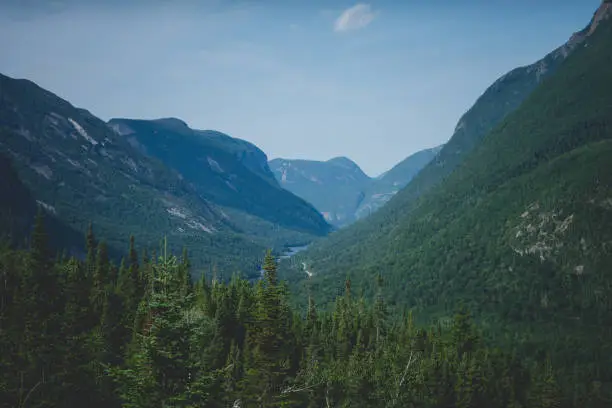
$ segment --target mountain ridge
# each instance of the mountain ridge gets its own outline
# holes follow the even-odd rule
[[[265,153],[249,142],[234,138],[217,131],[204,131],[192,129],[188,126],[176,127],[163,120],[112,119],[107,124],[121,131],[132,144],[142,147],[147,154],[160,160],[167,166],[179,172],[198,192],[201,196],[223,207],[224,211],[232,209],[248,213],[286,228],[316,235],[323,235],[330,230],[318,212],[302,199],[281,188],[269,169]]]
[[[401,187],[405,186],[438,151],[440,147],[425,149],[409,156],[379,177],[370,177],[351,159],[343,156],[335,157],[325,161],[301,159],[292,159],[276,158],[269,161],[269,165],[280,185],[311,203],[323,214],[327,221],[338,227],[346,226],[366,216],[382,207]]]
[[[218,147],[235,156],[247,168],[273,184],[277,183],[268,166],[268,162],[267,155],[254,144],[245,140],[232,137],[222,132],[214,130],[202,130],[192,129],[186,122],[181,119],[173,117],[168,118],[146,119],[112,118],[107,122],[110,127],[124,136],[128,136],[135,132],[126,124],[131,121],[143,121],[157,124],[161,127],[177,133],[181,135],[190,137],[201,136],[208,139]]]
[[[115,129],[86,110],[75,106],[30,80],[16,80],[0,73],[0,152],[10,159],[19,177],[37,200],[45,204],[45,208],[77,231],[84,231],[92,221],[97,235],[106,240],[115,253],[124,253],[123,246],[130,235],[139,235],[142,246],[157,247],[165,234],[175,251],[185,247],[191,252],[194,265],[207,268],[214,264],[222,268],[257,274],[259,262],[266,247],[280,251],[285,245],[310,242],[315,236],[325,234],[330,227],[316,211],[295,197],[296,211],[303,225],[294,230],[244,213],[223,208],[201,194],[196,187],[177,171],[147,154],[121,134],[129,129]],[[250,178],[283,196],[290,194],[283,192],[271,175],[257,174],[247,169],[261,159],[253,145],[216,134],[211,139],[216,146],[230,141],[224,154]],[[82,247],[82,241],[69,244]],[[170,120],[173,127],[181,123]]]
[[[451,137],[432,161],[425,166],[407,185],[387,202],[383,212],[378,211],[369,216],[369,223],[356,223],[349,228],[333,233],[326,242],[332,247],[345,245],[345,242],[352,242],[353,235],[370,235],[375,240],[386,236],[404,211],[414,207],[420,197],[448,177],[477,144],[481,142],[490,131],[501,123],[507,115],[515,111],[536,88],[547,78],[555,73],[557,69],[588,36],[591,29],[610,17],[612,10],[608,2],[604,2],[594,13],[592,18],[585,28],[571,35],[567,41],[534,63],[512,69],[492,83],[476,100],[473,104],[460,118]]]
[[[588,372],[591,380],[611,384],[612,374],[607,369],[612,335],[606,323],[611,317],[605,293],[612,290],[609,272],[612,262],[612,174],[609,170],[612,159],[612,71],[612,21],[608,18],[600,21],[598,26],[555,72],[542,81],[514,111],[510,112],[479,141],[474,140],[474,149],[459,161],[454,170],[424,193],[407,201],[401,196],[410,191],[412,182],[382,209],[362,222],[331,234],[329,238],[315,243],[300,256],[313,275],[307,280],[286,265],[281,274],[291,280],[292,289],[300,292],[301,306],[312,296],[319,306],[329,305],[349,270],[351,284],[362,288],[368,298],[377,294],[372,284],[378,275],[384,277],[386,288],[383,293],[394,311],[413,309],[435,321],[446,321],[456,304],[464,303],[486,327],[489,340],[510,345],[520,337],[525,344],[518,352],[531,356],[547,354],[576,372]],[[594,349],[601,353],[592,367]]]

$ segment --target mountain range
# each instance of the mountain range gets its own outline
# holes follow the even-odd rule
[[[279,251],[287,245],[306,243],[327,233],[331,227],[311,205],[281,188],[268,168],[266,155],[251,144],[216,132],[191,131],[182,121],[174,119],[147,121],[114,120],[108,124],[83,109],[78,108],[32,82],[0,75],[0,150],[34,199],[50,214],[71,228],[83,232],[91,222],[99,236],[118,252],[131,234],[137,236],[144,246],[156,248],[165,234],[176,250],[185,247],[192,253],[194,263],[202,268],[217,265],[225,270],[244,270],[257,274],[259,261],[266,247],[272,247]],[[177,155],[190,153],[189,161],[177,160]],[[81,241],[69,245],[75,250],[83,245]]]
[[[441,146],[420,151],[408,157],[380,176],[373,179],[365,174],[357,164],[345,157],[337,157],[327,161],[276,159],[270,161],[269,165],[281,186],[314,205],[324,216],[326,220],[337,227],[345,226],[376,211],[401,189],[407,185],[410,181],[440,150]]]
[[[132,235],[137,236],[144,246],[155,249],[163,236],[167,236],[173,249],[187,248],[192,254],[194,265],[204,269],[216,266],[223,270],[240,270],[255,277],[265,248],[272,247],[278,254],[287,247],[307,244],[333,230],[325,218],[339,227],[359,217],[364,208],[377,208],[409,180],[431,154],[424,152],[407,159],[379,180],[369,178],[350,160],[343,158],[332,159],[317,174],[328,182],[312,194],[305,193],[309,188],[289,188],[278,174],[278,160],[268,161],[266,154],[253,144],[216,131],[192,129],[179,118],[164,118],[156,120],[112,119],[106,123],[86,110],[78,108],[30,81],[0,75],[0,153],[7,172],[13,174],[4,181],[18,183],[24,194],[12,199],[3,215],[8,230],[15,232],[32,222],[37,206],[42,206],[66,238],[60,246],[69,249],[70,253],[83,255],[83,232],[92,223],[97,235],[108,242],[111,254],[124,254],[123,243]],[[342,223],[343,200],[353,194],[353,207],[348,209]],[[332,206],[329,212],[315,197],[326,195]],[[350,179],[341,195],[336,194],[342,177]],[[13,233],[14,239],[23,240],[27,234]]]
[[[84,232],[91,223],[98,238],[107,241],[117,258],[126,254],[130,236],[135,236],[140,247],[155,249],[165,235],[173,253],[186,248],[190,259],[162,258],[158,264],[143,262],[140,275],[137,258],[111,269],[103,250],[83,264],[95,270],[91,275],[73,259],[52,269],[42,255],[42,235],[32,253],[2,253],[2,327],[11,327],[10,336],[0,336],[0,342],[14,350],[9,378],[21,406],[24,387],[17,374],[53,342],[40,341],[22,317],[47,319],[40,332],[49,335],[46,323],[61,317],[89,328],[68,337],[72,324],[58,325],[54,335],[93,353],[103,362],[112,345],[118,355],[142,345],[144,352],[128,362],[141,370],[123,372],[128,396],[138,388],[144,397],[161,381],[149,377],[158,343],[138,340],[130,331],[137,326],[144,333],[162,329],[159,344],[180,352],[166,371],[186,385],[196,367],[204,373],[196,393],[255,392],[267,379],[259,373],[291,366],[307,388],[287,387],[282,395],[313,388],[320,398],[316,406],[327,405],[347,386],[356,401],[372,407],[372,384],[397,387],[392,406],[462,406],[490,406],[479,401],[495,401],[501,406],[609,406],[612,382],[612,112],[612,1],[605,0],[585,28],[536,63],[512,70],[489,86],[461,118],[447,144],[415,153],[377,178],[368,177],[350,158],[337,157],[327,161],[271,159],[254,144],[211,130],[196,130],[178,118],[147,120],[118,118],[105,122],[29,81],[0,76],[0,229],[15,246],[24,246],[37,210],[46,212],[54,247],[84,257]],[[236,270],[252,280],[258,278],[265,248],[273,248],[276,256],[291,246],[306,250],[278,259],[278,275],[289,283],[296,314],[291,314],[285,290],[277,285],[277,263],[271,253],[266,258],[264,280],[254,287],[234,279],[228,287],[201,279],[196,286],[189,281],[189,263],[196,265],[196,276],[215,264],[226,278]],[[172,369],[201,344],[214,364]],[[36,277],[51,278],[57,269],[66,274],[48,292]],[[73,394],[72,379],[57,368],[56,382]],[[28,367],[31,392],[40,384],[38,366]],[[133,303],[126,319],[117,317],[126,299]],[[65,284],[67,308],[53,296]],[[468,319],[467,307],[483,332],[477,336]],[[108,341],[116,328],[126,329],[118,343]],[[521,393],[531,381],[539,399]],[[405,378],[410,388],[401,404],[398,399]],[[191,301],[204,306],[200,309],[179,306]],[[481,342],[507,351],[479,349]],[[290,352],[279,358],[277,343]],[[17,304],[7,316],[4,304]],[[78,365],[65,361],[66,373]],[[483,392],[489,399],[468,399]],[[99,319],[91,323],[90,306]],[[289,329],[299,335],[282,337]],[[585,405],[583,396],[598,404]],[[232,383],[234,376],[249,381]]]
[[[141,120],[111,119],[108,124],[129,142],[135,148],[144,154],[158,159],[168,167],[177,170],[183,179],[202,197],[216,205],[228,222],[233,222],[235,227],[252,235],[263,234],[267,231],[276,236],[287,235],[290,230],[299,242],[299,234],[315,236],[325,234],[330,227],[310,204],[280,187],[269,168],[266,154],[251,143],[214,131],[193,130],[180,120],[171,118],[151,121]],[[256,216],[259,222],[253,221]]]

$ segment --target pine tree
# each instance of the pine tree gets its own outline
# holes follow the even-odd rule
[[[106,243],[102,240],[98,245],[97,249],[94,274],[93,273],[92,302],[92,309],[97,319],[101,318],[102,311],[104,306],[107,289],[110,283],[110,265]]]
[[[88,276],[93,277],[95,270],[95,263],[96,257],[97,243],[93,231],[93,227],[91,223],[90,223],[87,230],[86,239],[86,252],[87,250],[86,259],[86,269]]]
[[[39,207],[35,220],[34,227],[31,237],[30,253],[32,262],[31,265],[35,272],[40,274],[40,277],[47,275],[52,264],[51,260],[52,256],[49,246],[49,237],[45,228],[45,218],[44,213],[41,207]]]
[[[282,291],[278,285],[277,279],[276,262],[269,249],[264,259],[264,283],[259,285],[257,296],[257,304],[253,324],[249,329],[251,352],[251,361],[247,371],[247,380],[251,390],[258,389],[257,395],[251,397],[260,404],[269,405],[280,395],[287,370],[287,360],[288,354],[285,348],[288,330],[286,311]]]
[[[308,306],[306,318],[306,338],[310,339],[315,332],[317,323],[318,323],[316,306],[313,298],[309,294],[308,301]]]
[[[452,335],[453,345],[455,343],[457,355],[460,356],[464,353],[469,353],[475,349],[478,341],[478,337],[474,331],[469,311],[462,305],[454,318],[452,330]]]
[[[117,292],[121,295],[124,311],[122,322],[122,326],[126,328],[125,336],[128,336],[128,332],[132,329],[138,308],[140,302],[144,293],[144,285],[139,275],[139,269],[138,258],[134,248],[134,240],[132,235],[130,240],[130,244],[128,262],[126,266],[126,260],[122,259],[117,286]]]
[[[552,369],[550,359],[547,359],[543,367],[539,367],[534,370],[537,374],[534,382],[534,386],[529,397],[529,405],[536,408],[558,408],[563,406],[560,396],[560,389]]]
[[[376,282],[377,284],[377,295],[375,303],[375,313],[376,335],[376,344],[380,345],[384,336],[386,335],[387,327],[387,318],[388,314],[385,302],[382,293],[383,284],[384,280],[382,274],[378,274]]]
[[[126,401],[127,406],[141,407],[152,406],[174,406],[193,402],[195,407],[205,403],[209,397],[207,387],[211,386],[212,379],[201,365],[201,361],[195,358],[191,342],[203,340],[199,337],[197,326],[199,318],[184,313],[194,305],[192,294],[183,295],[179,292],[178,271],[179,266],[175,257],[167,255],[165,247],[158,264],[153,266],[149,288],[143,303],[145,322],[139,334],[126,370],[115,370],[114,375],[120,385],[122,398]]]
[[[190,273],[191,263],[189,259],[187,249],[184,247],[182,255],[181,262],[178,269],[178,283],[180,287],[179,292],[185,295],[193,290],[192,278]]]

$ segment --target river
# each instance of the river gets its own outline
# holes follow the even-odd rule
[[[287,248],[277,260],[279,263],[281,260],[288,259],[301,252],[307,249],[310,245],[304,245],[302,246],[291,246]],[[308,271],[306,267],[306,263],[301,262],[303,270],[309,277],[313,275]],[[263,267],[260,271],[260,279],[263,278],[264,272]]]
[[[306,250],[309,246],[310,245],[305,245],[303,246],[298,246],[288,247],[286,251],[281,255],[279,259],[287,259],[302,251]]]

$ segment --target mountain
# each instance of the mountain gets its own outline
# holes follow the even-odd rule
[[[84,239],[83,234],[71,228],[56,218],[51,208],[41,201],[37,202],[30,191],[21,181],[10,159],[4,155],[0,153],[0,190],[9,193],[0,195],[0,239],[6,238],[11,245],[18,247],[27,246],[27,241],[33,225],[35,216],[39,207],[48,212],[45,221],[46,228],[56,238],[50,243],[55,251],[67,250],[69,254],[79,257],[83,255],[80,245]]]
[[[269,163],[270,167],[279,183],[287,190],[313,204],[324,216],[327,221],[337,226],[352,222],[354,218],[354,212],[361,202],[364,190],[370,181],[369,177],[350,159],[343,157],[338,157],[325,161],[273,159]]]
[[[411,183],[378,212],[362,222],[339,231],[312,246],[303,256],[312,275],[308,286],[318,302],[327,303],[337,294],[348,271],[353,284],[373,296],[373,280],[378,273],[383,274],[392,308],[413,307],[432,317],[446,319],[457,303],[464,302],[484,324],[490,337],[503,343],[522,338],[524,354],[548,353],[577,376],[605,382],[612,382],[609,357],[612,334],[609,330],[612,256],[612,107],[612,4],[603,3],[586,29],[573,36],[569,43],[535,65],[514,71],[495,83],[461,120],[456,133],[435,159]],[[513,112],[491,115],[491,108],[519,104],[511,89],[525,89],[536,87]],[[546,62],[550,64],[564,58],[537,86],[529,70]],[[295,290],[300,290],[306,300],[301,274],[285,270]],[[480,137],[486,127],[494,128]]]
[[[606,20],[609,14],[609,3],[604,2],[594,15],[590,23],[582,30],[573,34],[568,41],[538,61],[530,65],[513,69],[490,85],[473,105],[460,119],[452,136],[433,159],[400,191],[385,205],[385,211],[375,212],[366,223],[355,224],[352,228],[338,231],[321,243],[322,247],[351,247],[355,237],[369,237],[373,242],[387,236],[394,227],[395,223],[411,209],[422,195],[445,180],[482,140],[490,132],[519,107],[543,81],[553,75],[562,64],[595,30],[602,21]]]
[[[276,159],[270,161],[269,165],[279,183],[287,190],[313,204],[324,216],[327,221],[338,227],[343,227],[377,210],[412,179],[437,153],[440,147],[418,152],[408,157],[378,178],[371,178],[364,173],[357,164],[345,157],[338,157],[325,161]]]
[[[228,214],[177,171],[166,166],[160,161],[143,153],[126,138],[84,109],[80,109],[30,81],[0,75],[0,152],[10,160],[19,178],[39,203],[73,229],[83,232],[92,221],[97,236],[106,240],[111,248],[122,252],[130,235],[137,235],[142,246],[156,249],[165,234],[176,250],[187,247],[197,267],[208,267],[213,264],[230,271],[252,268],[249,272],[257,273],[259,261],[266,247],[280,248],[295,241],[303,242],[330,228],[319,215],[305,203],[296,198],[289,202],[296,215],[296,231],[242,212]],[[274,187],[274,180],[265,175],[266,167],[261,167],[261,157],[252,145],[214,134],[211,144],[224,144],[237,166],[262,185]],[[166,127],[185,127],[175,120],[161,122]],[[285,199],[288,194],[276,186],[276,198]],[[258,168],[258,176],[246,168]]]
[[[160,160],[167,166],[175,170],[205,199],[218,205],[233,221],[234,225],[242,230],[255,234],[264,227],[246,219],[256,217],[267,223],[267,229],[284,229],[286,234],[292,230],[303,234],[296,233],[294,239],[298,241],[309,240],[305,235],[321,236],[329,232],[329,226],[318,212],[309,203],[285,190],[279,186],[268,166],[266,154],[252,144],[226,135],[219,132],[194,130],[178,119],[146,120],[112,119],[108,124],[125,137],[128,142],[143,153]]]
[[[36,208],[36,203],[27,187],[25,187],[19,178],[10,160],[5,156],[0,153],[0,173],[2,176],[0,179],[0,191],[11,192],[9,193],[0,195],[0,234],[10,238],[10,240],[17,243],[24,240],[27,236],[27,232],[31,226],[32,218]]]
[[[393,205],[397,211],[401,212],[404,207],[434,186],[438,184],[452,172],[484,137],[504,120],[507,116],[518,108],[541,83],[554,74],[567,58],[591,35],[602,19],[609,13],[604,2],[604,7],[600,8],[594,16],[590,24],[584,29],[573,34],[568,41],[533,64],[516,68],[501,77],[488,87],[469,110],[461,117],[457,124],[453,134],[437,155],[399,195],[397,199],[393,200]]]
[[[403,187],[423,169],[442,149],[443,145],[441,145],[436,147],[419,151],[411,155],[377,178],[381,185],[388,185],[396,187],[400,186]]]
[[[125,119],[112,119],[108,122],[110,126],[122,135],[131,134],[132,138],[137,137],[129,125],[130,123],[135,126],[136,122],[143,122],[152,124],[156,124],[159,128],[171,133],[188,137],[197,134],[202,136],[208,146],[213,146],[226,152],[231,155],[247,169],[275,185],[275,179],[268,166],[266,154],[250,142],[240,139],[234,138],[221,132],[210,130],[193,130],[182,120],[175,118],[163,118],[161,119],[146,121],[137,121]]]
[[[365,192],[363,201],[360,204],[355,213],[356,218],[362,218],[371,214],[379,209],[412,180],[426,165],[430,163],[441,150],[443,145],[429,149],[425,149],[411,155],[377,178],[373,179]]]

